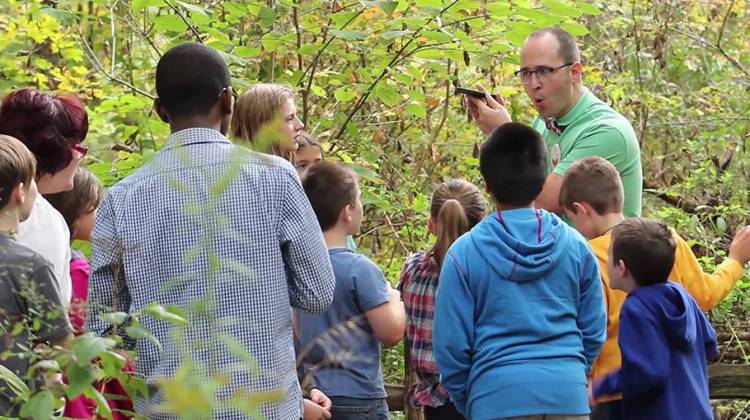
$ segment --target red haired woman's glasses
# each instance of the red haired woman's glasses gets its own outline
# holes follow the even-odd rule
[[[83,157],[87,154],[88,150],[88,148],[79,144],[76,144],[72,146],[72,149],[82,155],[80,156]]]

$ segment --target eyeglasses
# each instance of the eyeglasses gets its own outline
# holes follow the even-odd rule
[[[72,146],[71,149],[77,152],[81,155],[81,158],[85,156],[87,154],[88,150],[88,148],[79,144],[76,144]]]
[[[571,66],[576,63],[566,63],[556,67],[542,66],[537,67],[536,70],[525,69],[521,69],[513,73],[523,84],[527,84],[532,81],[532,77],[535,73],[539,80],[544,80],[552,75],[555,71],[565,67]]]

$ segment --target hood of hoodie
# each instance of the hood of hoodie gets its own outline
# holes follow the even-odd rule
[[[479,254],[499,277],[515,282],[533,281],[542,277],[557,266],[571,239],[571,231],[560,218],[555,215],[540,209],[525,208],[495,212],[489,215],[472,230],[471,238]]]
[[[684,349],[690,348],[697,339],[697,329],[696,318],[690,311],[694,310],[690,302],[691,297],[685,289],[672,281],[638,288],[630,293],[640,298],[651,308],[655,311],[656,316],[660,318],[669,328],[665,328],[668,340],[677,347]]]

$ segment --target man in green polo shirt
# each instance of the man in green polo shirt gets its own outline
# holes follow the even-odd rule
[[[548,146],[548,163],[551,171],[534,205],[557,213],[561,212],[558,200],[563,175],[573,161],[586,156],[600,156],[610,161],[620,173],[624,188],[624,212],[626,216],[639,216],[641,212],[642,176],[639,145],[634,130],[626,118],[600,100],[582,84],[582,69],[579,50],[574,38],[564,30],[557,28],[545,28],[532,33],[527,39],[521,51],[521,67],[516,73],[539,115],[531,124],[542,136]],[[477,125],[486,135],[502,124],[512,121],[501,97],[496,99],[487,94],[484,100],[466,96],[468,108]]]

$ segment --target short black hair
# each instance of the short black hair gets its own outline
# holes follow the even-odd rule
[[[530,34],[528,38],[533,38],[547,35],[551,35],[557,40],[559,45],[558,54],[564,63],[573,63],[581,61],[581,57],[579,48],[575,39],[569,32],[557,27],[548,27],[537,30]]]
[[[342,209],[348,205],[356,203],[358,178],[355,172],[349,167],[340,163],[321,162],[310,167],[302,182],[304,190],[317,217],[321,230],[326,231],[335,226]]]
[[[225,62],[216,50],[199,43],[192,42],[179,45],[166,52],[160,59],[156,69],[156,89],[160,103],[171,116],[188,117],[207,114],[218,100],[222,90],[230,86],[230,76],[228,68]]]
[[[520,123],[507,123],[494,130],[483,144],[480,151],[480,171],[489,191],[497,202],[504,205],[523,206],[529,205],[541,193],[547,174],[546,149],[544,143],[538,132],[530,127]]]
[[[612,232],[611,248],[613,263],[622,260],[638,286],[646,286],[666,282],[673,267],[675,259],[676,243],[672,232],[663,222],[639,217],[633,217],[625,220],[616,226]]]

